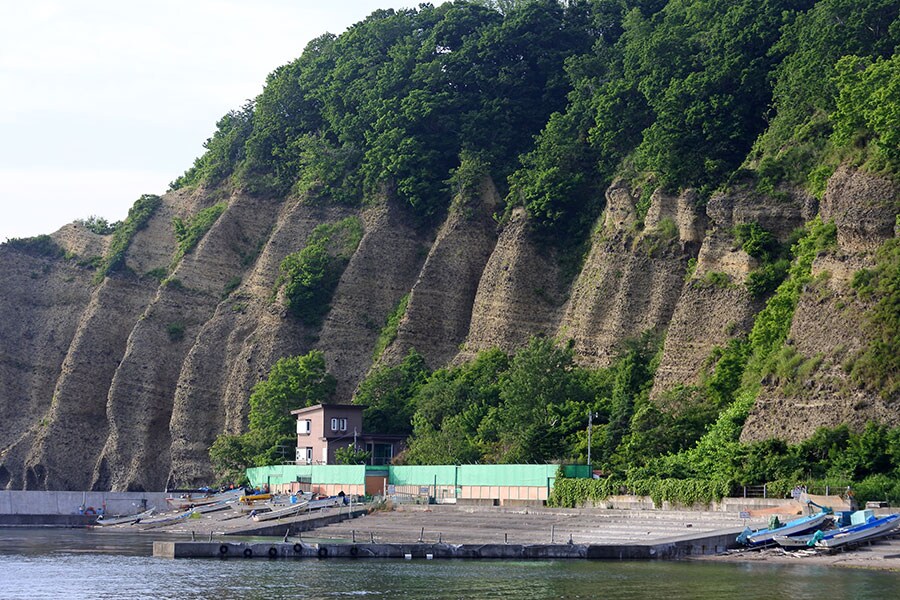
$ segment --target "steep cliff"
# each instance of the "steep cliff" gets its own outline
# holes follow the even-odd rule
[[[872,301],[862,297],[852,288],[853,275],[864,268],[872,268],[877,250],[885,241],[896,236],[897,215],[900,211],[900,185],[888,179],[843,167],[831,179],[821,202],[820,215],[825,220],[833,220],[837,229],[837,246],[834,250],[819,254],[812,265],[812,280],[800,296],[782,359],[796,362],[799,366],[791,373],[768,377],[764,382],[755,406],[744,427],[741,439],[747,441],[776,437],[792,441],[806,439],[820,426],[834,426],[845,423],[857,429],[872,421],[895,425],[900,423],[900,398],[886,396],[852,383],[848,372],[856,355],[871,340],[865,326],[868,311],[872,309]]]
[[[711,366],[710,359],[716,348],[724,348],[730,340],[748,335],[756,315],[763,305],[763,299],[753,297],[744,286],[748,274],[758,265],[758,261],[749,255],[735,241],[733,226],[743,223],[758,223],[782,242],[786,241],[792,232],[813,216],[814,201],[802,194],[782,195],[776,200],[751,191],[738,189],[727,193],[714,195],[706,205],[707,229],[702,239],[694,271],[688,275],[668,329],[660,364],[657,370],[651,397],[659,398],[662,393],[681,385],[694,385]]]
[[[399,323],[396,338],[385,350],[382,361],[388,364],[399,362],[412,349],[418,351],[431,366],[445,365],[456,356],[469,331],[474,301],[485,266],[497,243],[496,223],[492,219],[500,204],[500,199],[492,181],[486,177],[476,198],[466,199],[460,198],[441,227],[409,296],[406,310]]]
[[[584,364],[594,367],[608,366],[617,347],[623,340],[636,338],[649,329],[661,331],[667,327],[681,292],[688,259],[695,255],[702,214],[696,205],[696,194],[687,193],[677,198],[660,193],[652,194],[643,229],[639,228],[635,193],[619,181],[606,192],[606,209],[600,229],[596,232],[583,268],[572,286],[571,296],[556,334],[561,338],[574,340],[576,353]]]
[[[620,343],[651,329],[667,333],[651,397],[678,386],[697,383],[715,349],[748,332],[765,300],[752,297],[742,283],[757,264],[734,240],[733,227],[741,223],[758,222],[782,241],[817,212],[817,204],[804,194],[763,195],[739,188],[702,203],[692,190],[676,196],[653,192],[641,226],[637,207],[641,193],[618,181],[606,192],[606,205],[579,273],[567,284],[556,249],[536,237],[523,213],[515,212],[499,228],[492,218],[499,199],[488,179],[477,197],[451,211],[435,231],[414,223],[391,201],[360,209],[323,206],[304,199],[260,199],[236,193],[199,243],[173,266],[177,243],[171,219],[191,217],[214,203],[209,191],[172,192],[129,245],[125,269],[93,284],[95,270],[81,257],[103,255],[109,239],[69,225],[54,236],[62,250],[50,252],[5,245],[0,251],[2,274],[0,360],[0,485],[15,489],[152,489],[210,479],[207,450],[219,432],[239,433],[246,424],[249,392],[277,359],[321,348],[338,383],[337,401],[348,401],[373,362],[373,346],[386,316],[409,294],[396,336],[379,360],[392,365],[415,347],[433,368],[466,360],[484,348],[518,349],[535,333],[573,341],[578,360],[588,366],[607,366]],[[844,168],[831,179],[818,214],[837,225],[838,249],[818,256],[794,315],[787,347],[811,363],[802,380],[767,379],[743,433],[748,441],[774,435],[799,440],[823,424],[900,421],[895,402],[851,383],[843,365],[867,342],[862,324],[868,305],[849,285],[855,271],[873,265],[875,249],[894,233],[899,194],[895,183]],[[353,215],[361,217],[365,234],[342,275],[322,325],[308,326],[289,313],[274,290],[282,259],[303,247],[314,227]]]

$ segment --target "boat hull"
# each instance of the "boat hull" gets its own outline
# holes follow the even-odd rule
[[[831,535],[826,535],[814,545],[820,548],[835,548],[849,544],[873,540],[894,532],[900,524],[900,515],[894,514],[869,522],[841,529]]]
[[[759,547],[769,545],[775,543],[775,537],[778,536],[784,537],[798,535],[813,531],[821,528],[824,523],[831,518],[832,513],[823,511],[814,515],[791,521],[781,527],[774,529],[764,529],[747,534],[743,534],[737,538],[739,542],[752,547]]]

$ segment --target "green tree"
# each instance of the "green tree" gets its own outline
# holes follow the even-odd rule
[[[336,387],[336,380],[327,372],[323,352],[313,350],[305,355],[279,359],[272,367],[267,378],[254,386],[250,399],[249,430],[262,456],[257,456],[256,463],[263,459],[267,465],[280,456],[279,446],[295,446],[295,419],[289,411],[322,403],[330,402]]]
[[[496,411],[495,426],[499,428],[498,435],[501,446],[500,462],[524,462],[543,461],[562,457],[565,453],[563,419],[558,409],[569,401],[585,403],[592,399],[582,371],[574,363],[572,347],[559,347],[553,339],[533,336],[526,347],[517,352],[499,383],[501,404]]]
[[[304,248],[298,252],[290,254],[281,262],[279,276],[275,283],[275,293],[283,286],[285,306],[306,325],[317,325],[330,308],[330,302],[341,276],[362,238],[362,222],[356,217],[348,217],[335,223],[318,225],[310,235]]]
[[[428,371],[424,359],[412,348],[409,353],[399,365],[379,367],[370,372],[360,384],[353,402],[366,407],[363,413],[363,426],[365,431],[389,434],[407,435],[412,432],[412,417],[415,411],[414,396],[427,377]]]
[[[218,436],[209,450],[210,461],[218,483],[234,483],[242,486],[246,481],[246,470],[256,465],[253,459],[258,450],[251,446],[247,435],[223,435]]]
[[[830,119],[834,125],[833,141],[839,144],[849,144],[857,134],[872,138],[879,150],[890,163],[900,166],[900,55],[896,55],[886,60],[880,57],[874,61],[869,57],[846,56],[839,60],[836,66],[836,82],[838,90],[836,108]]]
[[[337,449],[335,452],[335,458],[336,464],[353,465],[366,464],[370,457],[371,453],[367,451],[355,448],[352,446],[346,446]]]

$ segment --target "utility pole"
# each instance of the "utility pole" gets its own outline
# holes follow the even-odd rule
[[[587,459],[587,463],[591,471],[591,476],[593,476],[591,458],[592,429],[592,424],[593,412],[589,410],[588,417],[588,440]]]

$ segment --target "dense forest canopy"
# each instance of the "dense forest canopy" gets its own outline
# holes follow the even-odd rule
[[[260,97],[221,118],[201,157],[171,188],[230,186],[254,195],[300,195],[310,202],[360,205],[387,196],[397,199],[419,223],[432,224],[447,211],[454,193],[489,175],[505,197],[507,209],[523,206],[532,227],[547,243],[570,247],[586,236],[603,207],[603,191],[616,176],[651,189],[698,189],[702,198],[740,182],[766,194],[790,184],[820,197],[827,179],[842,162],[895,178],[900,162],[900,2],[889,0],[529,0],[489,1],[460,0],[413,9],[377,11],[339,36],[326,34],[310,42],[298,59],[273,71]],[[377,367],[360,387],[355,401],[366,406],[367,427],[411,435],[408,462],[536,461],[586,458],[586,414],[597,415],[591,445],[593,464],[631,484],[660,477],[754,483],[805,476],[848,480],[883,476],[900,468],[900,432],[875,427],[859,435],[839,428],[798,446],[738,444],[736,436],[755,398],[761,377],[785,377],[806,366],[783,346],[793,312],[815,254],[835,245],[834,225],[818,221],[782,244],[755,223],[734,230],[735,242],[762,265],[746,283],[751,294],[767,302],[749,335],[716,350],[701,384],[669,393],[670,413],[647,400],[662,338],[658,331],[624,344],[612,367],[593,371],[575,365],[571,348],[540,337],[512,355],[491,349],[467,364],[431,371],[414,351],[399,365]],[[856,383],[892,395],[898,393],[897,255],[895,243],[880,252],[878,267],[860,276],[855,288],[880,300],[871,325],[879,342],[853,366]],[[241,464],[258,464],[289,431],[270,433]],[[282,265],[286,281],[313,268],[312,250]],[[261,386],[255,393],[258,402],[268,392]]]

